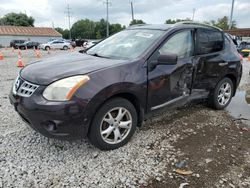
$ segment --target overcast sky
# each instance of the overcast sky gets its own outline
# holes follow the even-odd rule
[[[30,0],[0,0],[0,17],[10,12],[25,12],[30,16],[35,17],[35,26],[42,26],[51,27],[53,21],[55,27],[59,27],[68,28],[68,21],[66,15],[66,10],[67,2],[69,2],[72,14],[72,24],[79,19],[84,19],[86,18],[94,20],[99,20],[102,18],[106,18],[106,8],[104,2],[106,0]],[[135,19],[142,19],[147,23],[156,24],[160,24],[164,23],[166,19],[188,18],[192,18],[192,13],[194,8],[196,9],[195,14],[195,21],[205,21],[214,20],[225,15],[228,16],[230,15],[231,4],[232,0],[132,0],[134,5]],[[128,25],[131,19],[131,13],[130,4],[131,0],[108,0],[111,1],[110,12],[110,23],[120,23],[124,25]],[[250,0],[235,0],[235,10],[233,19],[237,21],[237,26],[243,28],[250,27]]]

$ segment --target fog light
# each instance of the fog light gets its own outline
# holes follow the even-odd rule
[[[51,121],[50,121],[45,125],[45,129],[49,132],[56,132],[57,130],[57,126],[55,122]]]

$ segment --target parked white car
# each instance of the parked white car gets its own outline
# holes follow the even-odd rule
[[[71,48],[71,44],[68,42],[61,40],[53,40],[55,41],[51,41],[47,43],[45,43],[40,45],[40,49],[47,50],[54,49],[58,49],[69,50],[67,49]]]
[[[99,41],[88,41],[86,45],[85,44],[86,49],[87,49],[97,44]]]

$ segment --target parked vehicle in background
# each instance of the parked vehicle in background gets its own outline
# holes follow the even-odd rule
[[[250,51],[250,42],[246,42],[245,41],[241,42],[237,49],[239,52],[240,53],[241,53],[243,57],[245,57],[249,55]]]
[[[82,47],[84,44],[85,43],[88,41],[84,39],[76,39],[75,42],[77,47]]]
[[[71,46],[71,44],[70,43],[63,40],[53,40],[55,41],[51,41],[47,43],[43,44],[40,45],[39,48],[45,50],[55,49],[59,49],[68,50]]]
[[[37,49],[40,44],[37,42],[27,41],[21,44],[16,44],[14,48],[17,49],[25,50],[26,48],[29,49],[33,49],[33,48]]]
[[[100,42],[98,41],[88,41],[86,45],[85,46],[86,50],[87,49],[97,44],[98,43]]]
[[[10,47],[12,47],[16,48],[16,44],[17,45],[21,44],[25,42],[25,40],[12,40],[10,43]]]
[[[141,126],[143,120],[156,113],[182,106],[195,99],[207,99],[212,108],[220,110],[227,107],[235,93],[241,79],[242,71],[242,63],[241,58],[232,40],[220,29],[207,25],[190,22],[186,22],[173,25],[146,25],[134,26],[113,35],[95,45],[84,53],[71,53],[56,57],[46,59],[29,65],[22,69],[16,79],[9,97],[11,103],[22,119],[37,131],[46,136],[57,138],[76,138],[89,137],[92,144],[103,150],[117,149],[127,143],[134,133],[137,126]]]
[[[70,44],[74,49],[76,46],[76,42],[72,40],[63,40],[66,42],[70,43]]]

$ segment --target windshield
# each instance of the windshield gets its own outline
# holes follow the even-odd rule
[[[157,40],[164,32],[165,31],[157,30],[146,30],[139,29],[135,30],[125,30],[118,33],[108,38],[97,44],[93,47],[87,51],[87,54],[92,55],[109,58],[120,59],[133,59],[138,57]]]

